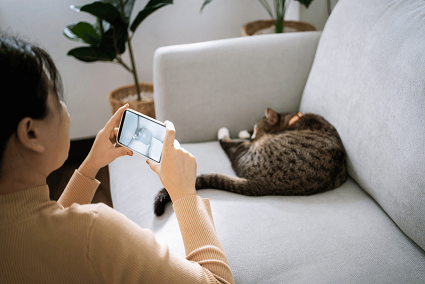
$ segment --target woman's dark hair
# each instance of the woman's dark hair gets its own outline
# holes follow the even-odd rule
[[[16,131],[19,123],[23,118],[28,117],[35,119],[43,119],[48,115],[49,111],[47,100],[50,90],[56,96],[59,106],[59,100],[63,99],[62,81],[57,69],[53,61],[47,52],[36,46],[17,37],[5,34],[0,31],[0,72],[1,112],[2,128],[0,132],[0,170],[6,144],[9,139]]]

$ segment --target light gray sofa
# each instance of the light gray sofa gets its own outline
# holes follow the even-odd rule
[[[347,152],[349,178],[343,185],[332,191],[307,197],[275,196],[249,197],[211,189],[199,191],[199,195],[210,199],[217,232],[229,259],[236,283],[425,283],[425,0],[339,0],[323,31],[239,38],[159,48],[154,57],[154,80],[157,119],[174,121],[178,141],[198,158],[198,173],[213,172],[235,175],[217,140],[217,130],[226,125],[234,138],[240,130],[251,128],[263,115],[266,106],[281,112],[290,111],[312,112],[322,115],[337,128]],[[153,213],[153,198],[161,186],[160,181],[139,156],[118,159],[110,165],[111,190],[114,207],[141,226],[152,230],[159,241],[168,245],[170,249],[184,256],[184,250],[177,221],[170,203],[162,217],[155,217]]]

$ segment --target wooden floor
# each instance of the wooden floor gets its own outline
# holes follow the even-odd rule
[[[50,191],[50,198],[53,200],[58,200],[63,191],[75,170],[78,168],[88,153],[95,138],[91,139],[87,139],[75,141],[71,141],[71,146],[68,159],[62,167],[50,174],[47,180]],[[92,203],[97,203],[101,202],[113,207],[110,191],[109,171],[107,166],[99,171],[96,177],[101,183],[94,196]]]

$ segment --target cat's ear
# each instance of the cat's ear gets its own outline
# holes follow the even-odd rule
[[[279,120],[279,116],[276,112],[269,108],[267,108],[265,112],[265,114],[267,121],[271,124],[276,124]]]

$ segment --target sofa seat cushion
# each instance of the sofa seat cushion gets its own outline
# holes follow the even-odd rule
[[[197,193],[202,197],[210,199],[216,229],[230,262],[236,283],[344,283],[348,282],[365,283],[425,283],[425,253],[398,228],[374,200],[350,178],[341,187],[325,193],[307,197],[297,196],[277,196],[251,197],[215,190],[202,190]],[[153,201],[156,194],[162,187],[158,177],[149,168],[141,156],[119,158],[110,165],[111,190],[114,208],[124,214],[142,227],[151,229],[159,242],[168,245],[170,249],[184,257],[184,249],[177,221],[170,203],[162,217],[155,217],[153,213]],[[230,163],[217,141],[204,143],[181,145],[197,157],[198,173],[217,172],[235,176]]]

